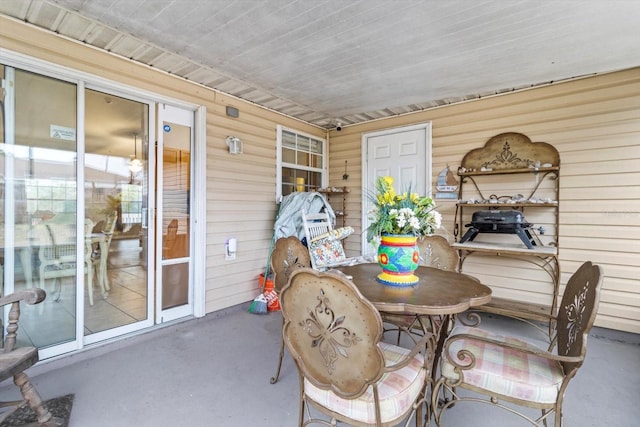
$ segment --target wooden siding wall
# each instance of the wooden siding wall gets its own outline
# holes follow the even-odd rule
[[[331,131],[330,136],[330,186],[344,185],[342,174],[347,159],[350,177],[346,183],[351,189],[347,210],[347,223],[360,232],[361,170],[361,140],[364,133],[430,121],[433,126],[433,183],[440,171],[448,164],[455,172],[466,152],[484,145],[490,137],[508,131],[524,133],[534,141],[548,142],[559,150],[561,161],[560,181],[559,252],[562,286],[583,261],[590,260],[603,266],[605,277],[596,325],[640,334],[640,193],[640,68],[632,69],[439,108],[343,128],[341,132]],[[493,288],[496,295],[518,297],[534,289],[533,300],[539,300],[550,291],[539,283],[548,279],[533,267],[516,263],[500,269],[494,267],[503,261],[494,257],[481,257],[465,262],[465,270],[478,277]],[[438,200],[439,209],[445,217],[442,233],[451,237],[455,202]],[[350,256],[360,252],[359,232],[346,241]]]
[[[326,136],[325,131],[291,118],[152,69],[67,39],[62,38],[0,15],[0,47],[167,97],[207,107],[206,145],[207,225],[206,248],[195,248],[206,251],[206,313],[252,300],[258,293],[258,275],[264,271],[272,234],[276,208],[276,125],[281,125],[321,138]],[[243,155],[231,155],[224,140],[230,135],[238,136],[244,142]],[[237,259],[225,262],[225,242],[231,236],[238,240]],[[239,118],[227,117],[225,108],[228,104],[239,109]]]
[[[207,146],[207,299],[207,313],[251,300],[258,295],[258,275],[264,272],[276,215],[276,124],[324,138],[324,131],[267,110],[218,95],[216,105],[208,107]],[[243,142],[243,155],[229,155],[225,140],[228,135],[238,136]],[[238,241],[237,259],[233,261],[224,261],[224,244],[229,237],[235,237]],[[225,113],[225,105],[232,105],[240,109],[239,119],[228,118]]]
[[[545,141],[555,146],[561,155],[560,206],[560,260],[563,285],[583,260],[590,260],[604,266],[605,278],[597,325],[640,334],[640,206],[640,68],[439,108],[344,128],[341,132],[332,131],[329,136],[330,186],[348,186],[351,190],[346,205],[346,222],[357,230],[346,242],[346,249],[351,256],[360,252],[361,226],[361,140],[363,133],[430,121],[433,125],[433,183],[438,172],[449,164],[455,171],[466,151],[482,146],[491,136],[508,131],[522,132],[535,141]],[[155,93],[207,107],[207,161],[206,311],[210,312],[251,300],[257,293],[257,275],[264,270],[276,208],[275,198],[276,124],[324,138],[324,131],[290,118],[52,34],[11,19],[0,17],[0,47]],[[495,260],[481,260],[468,265],[472,272],[499,291],[510,292],[510,285],[525,273],[512,267],[499,276],[492,272]],[[452,232],[454,202],[439,201],[439,209],[444,215],[444,231]],[[244,154],[235,156],[228,153],[225,138],[229,135],[239,136],[244,141]],[[238,238],[238,258],[233,261],[224,261],[224,243],[229,236]],[[226,105],[236,106],[241,113],[238,119],[226,117]],[[346,159],[349,180],[342,181]]]

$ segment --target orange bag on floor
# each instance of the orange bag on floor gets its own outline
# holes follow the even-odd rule
[[[264,286],[264,296],[267,301],[267,307],[268,311],[278,311],[281,309],[278,296],[275,290],[273,281],[267,277],[265,284],[263,273],[260,276],[260,284]]]

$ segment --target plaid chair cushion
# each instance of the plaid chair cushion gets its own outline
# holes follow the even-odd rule
[[[385,373],[380,380],[378,386],[382,423],[394,420],[409,410],[415,398],[423,389],[426,373],[423,356],[418,353],[407,366],[396,371]],[[309,398],[332,411],[339,413],[364,423],[375,424],[375,406],[372,386],[358,399],[342,399],[329,390],[321,390],[305,379],[305,393]],[[384,354],[386,366],[396,363],[410,351],[381,341],[380,346]]]
[[[548,359],[492,344],[468,339],[461,339],[453,342],[449,349],[450,360],[458,360],[457,352],[464,348],[476,356],[476,364],[471,370],[463,370],[464,382],[469,385],[502,395],[528,401],[549,404],[556,402],[558,392],[563,380],[562,368],[559,363]],[[541,351],[545,351],[516,338],[498,335],[479,328],[460,326],[456,326],[450,336],[458,334],[469,334],[505,342],[511,345]],[[452,364],[447,362],[446,355],[442,356],[442,375],[447,378],[457,379],[458,375],[454,370]],[[469,356],[459,363],[463,365],[469,362]]]

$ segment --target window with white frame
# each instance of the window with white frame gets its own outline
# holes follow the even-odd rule
[[[277,125],[278,168],[277,173],[277,198],[296,192],[311,191],[326,186],[326,140],[294,131]]]

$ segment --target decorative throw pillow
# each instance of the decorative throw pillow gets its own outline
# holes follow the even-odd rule
[[[327,237],[312,241],[310,248],[310,254],[313,258],[315,267],[326,267],[346,258],[343,248],[340,241],[334,238],[328,237]]]
[[[352,234],[354,230],[352,226],[345,226],[347,227],[342,227],[335,229],[329,231],[317,236],[312,240],[316,241],[327,238],[340,240],[345,238]]]
[[[352,234],[354,231],[353,227],[349,226],[344,226],[346,227],[341,227],[330,231],[329,234],[333,236],[337,239],[340,240],[345,238]]]

